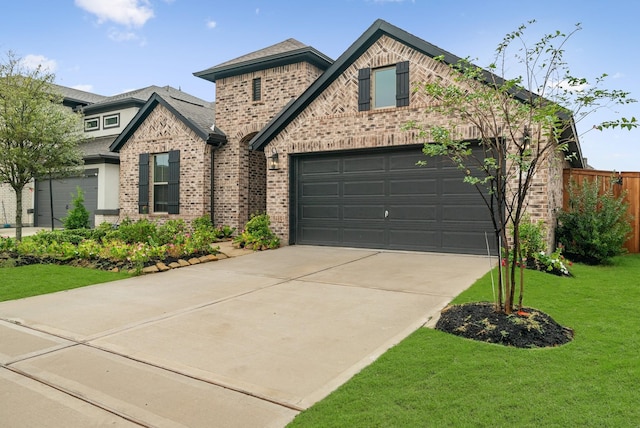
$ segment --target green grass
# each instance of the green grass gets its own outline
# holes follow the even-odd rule
[[[575,426],[596,427],[636,427],[640,425],[640,407],[638,403],[640,378],[640,293],[640,254],[616,258],[613,266],[599,267],[576,265],[572,268],[575,278],[564,278],[527,270],[525,305],[543,310],[560,323],[575,330],[575,340],[561,347],[529,350],[512,348],[472,341],[425,328],[419,329],[328,397],[301,414],[291,423],[291,427],[555,427]],[[456,303],[491,299],[491,282],[488,274],[455,299]]]
[[[0,268],[0,301],[10,300],[50,293],[70,289],[127,278],[132,275],[125,273],[117,273],[85,268],[55,265],[38,264],[19,267],[8,267]]]

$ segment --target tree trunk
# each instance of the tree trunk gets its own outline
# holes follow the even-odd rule
[[[23,204],[22,193],[23,187],[18,189],[14,187],[14,190],[16,194],[16,215],[15,219],[16,225],[16,240],[21,242],[22,236],[22,220]]]

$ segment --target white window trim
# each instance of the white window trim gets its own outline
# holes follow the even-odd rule
[[[115,128],[120,126],[120,113],[115,114],[105,115],[103,118],[103,129]],[[111,125],[107,125],[107,120],[112,118],[117,118],[116,123]]]
[[[84,121],[84,131],[87,132],[95,131],[100,130],[100,118],[98,117],[93,117],[91,118],[86,118]],[[88,127],[88,124],[92,122],[95,122],[97,126],[93,127]]]

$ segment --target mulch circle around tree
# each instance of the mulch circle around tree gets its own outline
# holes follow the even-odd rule
[[[574,333],[572,329],[562,326],[556,322],[548,315],[538,310],[526,307],[509,315],[496,311],[493,303],[487,302],[475,302],[457,305],[450,305],[443,310],[435,328],[444,332],[470,339],[520,348],[535,348],[559,346],[569,342],[573,339]]]

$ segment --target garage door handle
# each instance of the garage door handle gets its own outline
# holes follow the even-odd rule
[[[385,210],[384,217],[387,218],[388,218],[389,214],[388,210]]]

